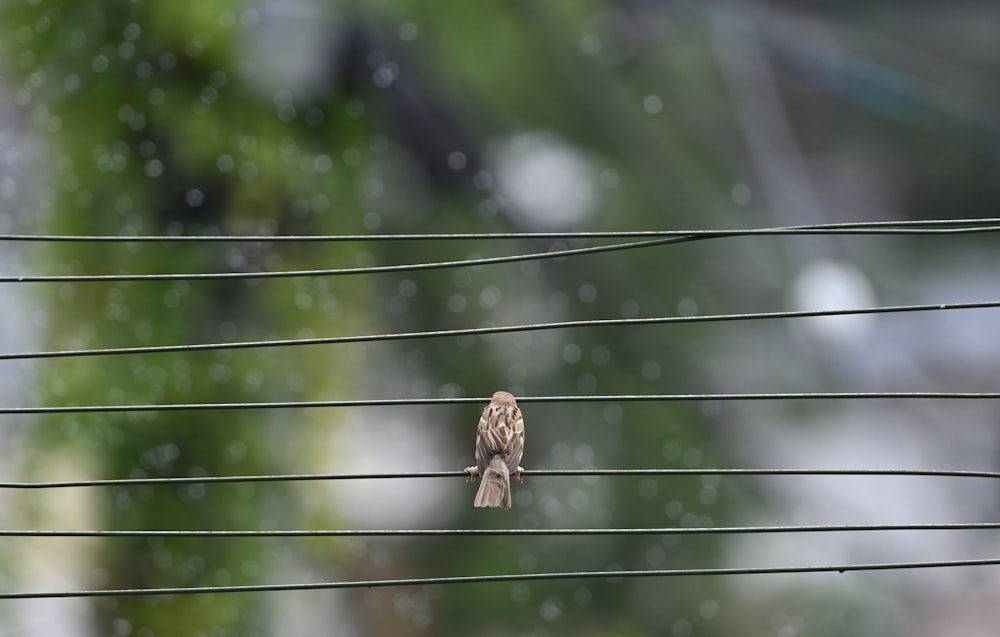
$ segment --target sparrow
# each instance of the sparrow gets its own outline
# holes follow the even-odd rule
[[[510,474],[513,473],[518,482],[523,482],[523,469],[519,464],[522,458],[524,443],[524,424],[522,415],[513,395],[504,391],[497,391],[493,395],[490,403],[484,410],[477,427],[476,448],[475,456],[477,464],[465,469],[469,482],[474,482],[479,475],[483,477],[474,502],[475,507],[501,507],[508,510],[511,506]]]

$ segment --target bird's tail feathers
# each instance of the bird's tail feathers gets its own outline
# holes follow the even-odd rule
[[[501,507],[508,510],[511,506],[511,494],[509,470],[502,457],[497,456],[491,460],[484,473],[474,503],[475,507]]]

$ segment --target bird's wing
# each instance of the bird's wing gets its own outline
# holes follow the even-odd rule
[[[520,409],[515,407],[509,415],[510,417],[508,425],[510,432],[510,436],[505,455],[505,461],[511,473],[515,472],[520,463],[523,454],[525,435],[524,421]]]

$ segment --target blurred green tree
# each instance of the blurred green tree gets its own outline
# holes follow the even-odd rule
[[[693,30],[668,44],[640,38],[643,15],[600,13],[598,3],[425,5],[399,2],[313,13],[290,26],[261,9],[216,0],[183,6],[162,3],[16,2],[2,7],[5,59],[20,81],[22,112],[48,139],[51,188],[39,197],[38,231],[59,234],[322,234],[708,226],[716,220],[690,210],[723,210],[728,190],[724,137],[712,122],[691,117],[716,89],[705,44]],[[50,348],[129,346],[426,329],[549,320],[671,314],[714,299],[695,275],[712,255],[680,247],[484,268],[331,279],[61,285],[42,288]],[[402,395],[484,395],[508,387],[523,395],[697,391],[699,328],[670,331],[650,327],[428,340],[333,351],[299,348],[80,358],[46,365],[40,373],[46,400],[56,404],[222,402],[324,398],[398,389]],[[321,542],[295,544],[258,540],[108,540],[92,558],[94,587],[208,586],[350,575],[358,578],[711,565],[721,547],[716,539],[611,536],[582,539],[511,537],[428,544],[431,540],[355,543],[353,552]],[[358,634],[664,634],[712,634],[715,615],[703,605],[723,595],[716,581],[566,581],[400,592],[343,592],[349,619],[308,615],[342,628],[353,621]],[[373,449],[346,451],[338,440],[343,414],[240,410],[68,416],[40,422],[32,453],[68,447],[101,477],[298,473],[336,465],[346,454],[378,454],[380,432],[367,438]],[[527,406],[527,467],[694,467],[724,463],[705,425],[717,407],[634,404]],[[524,240],[500,248],[491,243],[247,244],[52,243],[36,262],[40,269],[68,273],[252,271],[413,262],[552,247],[554,242]],[[439,524],[478,527],[705,525],[727,519],[726,486],[710,478],[605,480],[534,479],[516,489],[513,512],[473,511],[471,486],[459,502],[435,505]],[[351,523],[356,512],[334,510],[308,487],[189,486],[177,488],[121,488],[103,493],[94,516],[99,527],[128,529],[301,528]],[[278,630],[281,615],[272,596],[230,595],[96,601],[93,633],[102,634],[123,618],[137,635],[261,634]],[[434,412],[445,444],[434,460],[456,469],[471,460],[476,409]],[[673,95],[657,95],[655,78],[667,69],[679,80]],[[591,51],[590,32],[603,33],[605,47]],[[384,470],[418,469],[386,457]],[[388,571],[373,566],[387,550],[393,557]]]

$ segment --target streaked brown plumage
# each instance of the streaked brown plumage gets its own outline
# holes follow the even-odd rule
[[[512,394],[499,390],[493,394],[490,404],[485,408],[478,424],[475,454],[477,465],[466,468],[470,481],[474,481],[478,475],[483,477],[474,502],[475,507],[501,507],[508,510],[511,506],[510,474],[512,473],[519,482],[523,481],[523,468],[519,466],[522,457],[524,444],[524,424],[522,415]]]

